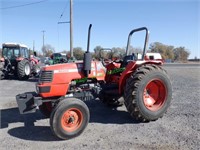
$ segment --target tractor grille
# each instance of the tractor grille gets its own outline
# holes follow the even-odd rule
[[[53,78],[53,71],[42,71],[40,74],[39,82],[51,82]]]

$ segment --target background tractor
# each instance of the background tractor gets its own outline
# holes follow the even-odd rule
[[[105,102],[112,104],[122,104],[124,103],[129,113],[135,119],[144,122],[153,121],[163,116],[170,104],[172,96],[172,89],[170,81],[165,71],[161,66],[163,61],[150,59],[145,55],[148,41],[148,31],[146,27],[135,29],[131,31],[128,37],[128,41],[126,51],[126,55],[122,61],[112,61],[104,67],[101,61],[93,61],[89,50],[89,46],[91,25],[90,24],[88,34],[88,43],[87,50],[84,55],[84,60],[68,63],[42,67],[39,80],[36,86],[36,92],[30,92],[17,95],[16,98],[20,113],[23,114],[31,113],[35,112],[38,107],[42,113],[50,118],[50,126],[53,133],[60,139],[69,139],[80,135],[86,127],[89,121],[90,115],[88,107],[84,102],[90,100],[94,100],[95,98],[99,98]],[[135,32],[146,31],[143,53],[141,59],[138,59],[137,54],[129,54],[129,46],[131,37]]]
[[[51,59],[50,64],[50,65],[55,64],[66,63],[67,61],[67,57],[65,53],[53,53],[51,56],[52,61]]]
[[[36,75],[39,73],[40,69],[39,64],[38,66],[39,60],[37,59],[32,55],[30,55],[30,51],[28,50],[27,46],[23,44],[11,43],[4,43],[2,46],[2,57],[0,61],[1,61],[2,66],[0,72],[0,79],[4,78],[8,78],[11,75],[13,75],[17,77],[21,80],[25,80],[29,78],[32,75]],[[36,56],[36,54],[34,51],[34,55]]]

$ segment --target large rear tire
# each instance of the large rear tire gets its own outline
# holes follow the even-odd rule
[[[50,126],[53,133],[59,138],[64,140],[73,138],[81,134],[84,130],[88,124],[90,115],[89,112],[89,110],[86,104],[82,101],[78,99],[74,98],[69,98],[71,99],[66,99],[61,101],[55,108],[51,114],[50,119]]]
[[[25,60],[20,61],[18,64],[17,70],[18,68],[17,72],[18,78],[21,80],[27,80],[29,77],[31,73],[31,67],[28,60],[24,59]]]
[[[142,121],[144,122],[157,120],[158,118],[162,117],[167,110],[170,105],[172,97],[172,88],[171,83],[167,74],[165,70],[159,66],[155,65],[152,65],[148,64],[150,65],[145,65],[140,67],[127,79],[125,88],[124,93],[125,101],[125,105],[128,111],[131,115],[131,116],[137,120]]]

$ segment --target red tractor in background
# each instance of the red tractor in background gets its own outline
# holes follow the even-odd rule
[[[36,53],[34,51],[34,54],[35,56],[31,55],[30,56],[30,52],[27,47],[27,46],[23,44],[13,43],[3,43],[2,46],[2,57],[0,60],[0,62],[2,65],[0,69],[0,79],[7,78],[9,78],[10,75],[14,75],[16,77],[21,80],[26,80],[32,75],[36,75],[39,73],[40,69],[39,65],[39,60],[35,58]]]
[[[145,56],[148,40],[148,31],[146,27],[144,27],[132,30],[129,35],[127,44],[126,55],[122,61],[112,61],[104,67],[101,61],[93,61],[89,50],[89,46],[91,25],[90,24],[88,34],[88,43],[87,50],[84,55],[84,59],[81,63],[80,61],[43,67],[41,71],[38,83],[36,85],[36,91],[38,92],[20,94],[16,96],[17,103],[21,114],[34,113],[38,107],[41,112],[50,118],[50,126],[53,133],[60,139],[69,139],[80,135],[84,130],[89,122],[90,114],[87,106],[83,101],[91,100],[98,98],[108,103],[120,104],[124,103],[128,111],[133,118],[143,122],[153,121],[163,116],[170,104],[172,96],[172,89],[170,80],[165,70],[161,66],[163,61],[149,59]],[[142,57],[140,61],[135,54],[129,54],[129,47],[132,34],[139,31],[146,31],[146,35]]]

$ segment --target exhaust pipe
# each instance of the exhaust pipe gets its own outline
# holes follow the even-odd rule
[[[90,52],[89,51],[90,41],[90,37],[92,24],[89,25],[88,34],[87,49],[88,50],[84,53],[83,68],[84,74],[87,78],[90,73],[91,71],[91,65],[92,57]]]

